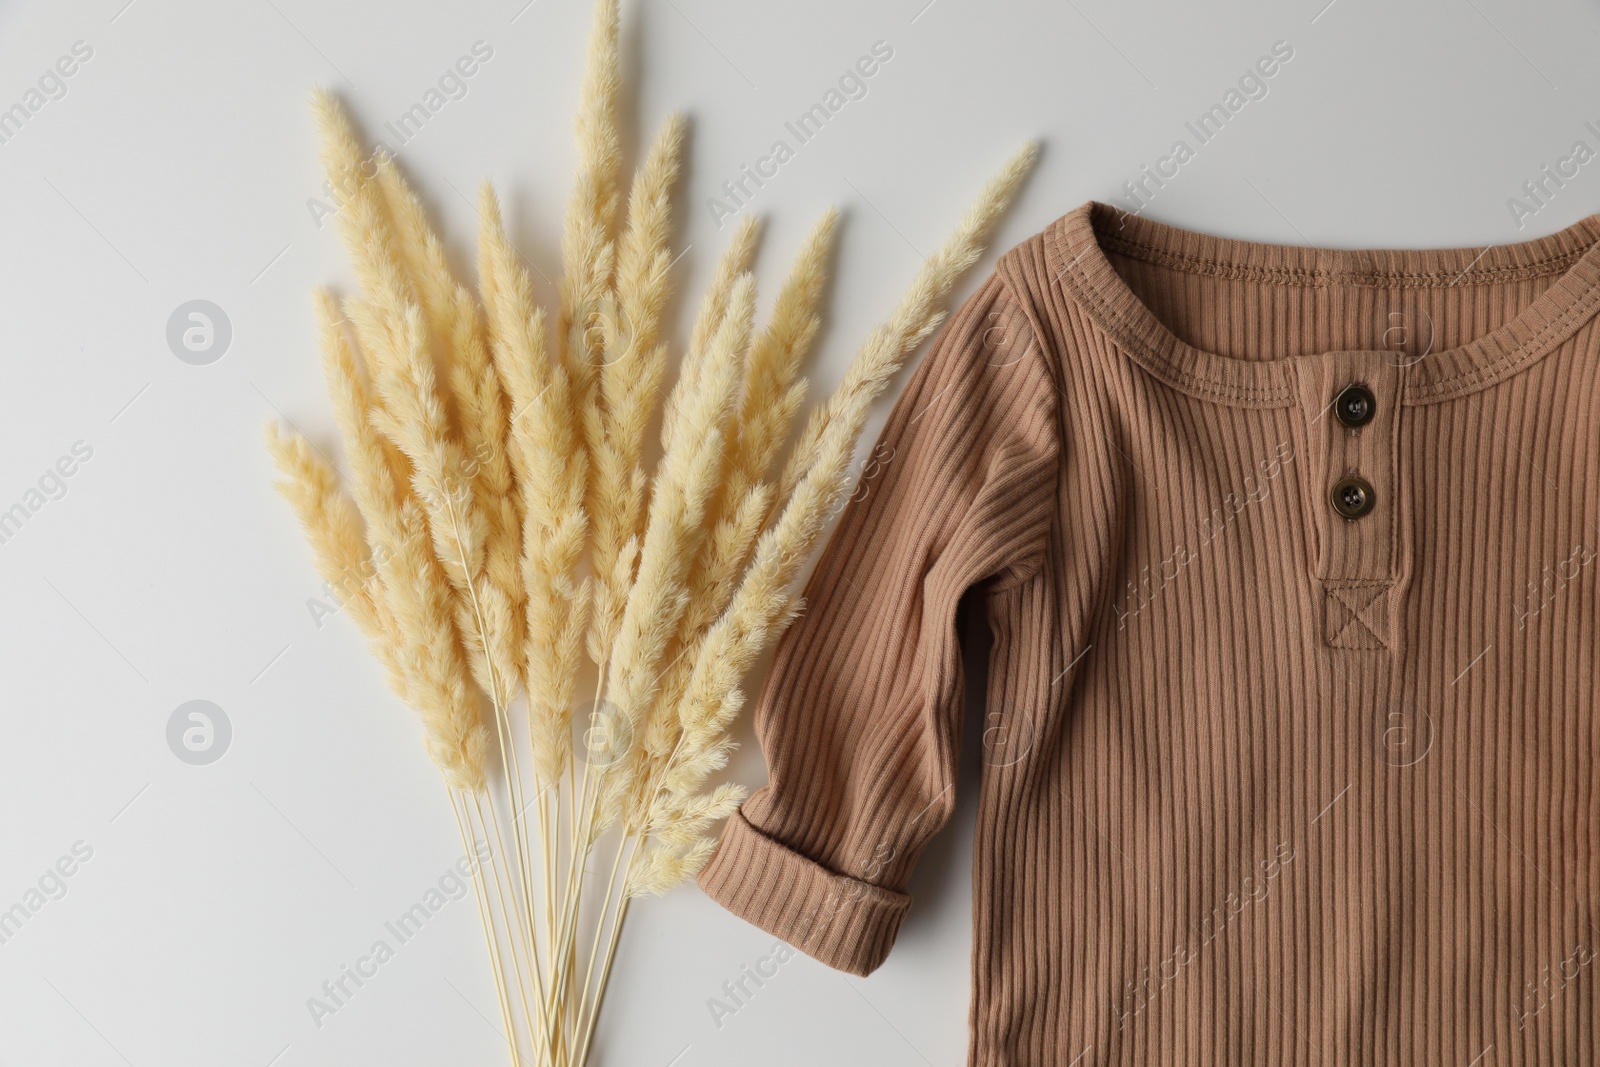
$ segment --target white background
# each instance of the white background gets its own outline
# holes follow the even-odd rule
[[[308,306],[311,287],[352,280],[332,222],[318,226],[307,200],[323,196],[305,97],[318,81],[338,90],[369,131],[405,112],[478,40],[494,55],[399,154],[466,268],[477,218],[466,198],[485,175],[499,186],[520,248],[550,278],[572,163],[571,124],[590,9],[576,0],[324,4],[305,0],[10,2],[0,5],[0,109],[17,102],[79,40],[94,54],[0,151],[0,511],[18,502],[80,440],[93,454],[0,550],[0,910],[19,902],[76,843],[93,854],[0,950],[0,1067],[504,1063],[481,935],[470,903],[451,904],[320,1029],[305,1003],[436,881],[462,851],[411,714],[396,703],[347,618],[315,619],[307,603],[322,594],[292,514],[272,492],[260,424],[282,418],[334,449]],[[1600,125],[1600,11],[1567,2],[1327,0],[1242,4],[1068,2],[625,0],[630,160],[669,110],[686,110],[693,124],[677,234],[680,293],[699,295],[725,239],[707,201],[755,160],[879,40],[894,56],[748,205],[769,220],[758,267],[768,299],[809,223],[830,203],[846,212],[825,329],[810,369],[820,394],[997,165],[1028,136],[1044,141],[1042,161],[992,247],[1011,246],[1086,199],[1110,200],[1159,157],[1278,40],[1295,55],[1147,207],[1150,217],[1227,236],[1348,247],[1482,246],[1551,233],[1594,209],[1600,161],[1584,169],[1519,228],[1506,201]],[[864,981],[797,958],[719,1027],[707,1002],[774,943],[688,887],[633,909],[602,1027],[602,1064],[964,1063],[970,938],[969,841],[976,759],[969,754],[957,818],[918,865],[911,913],[887,965]],[[208,767],[181,763],[165,741],[168,716],[192,698],[222,706],[235,731],[227,755]],[[197,297],[224,308],[234,335],[223,358],[205,367],[179,361],[165,340],[168,316]],[[732,773],[755,786],[765,772],[748,744]],[[992,252],[956,294],[967,295],[993,262]]]

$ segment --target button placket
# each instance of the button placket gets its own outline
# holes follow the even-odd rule
[[[1308,516],[1316,531],[1313,570],[1324,599],[1324,641],[1333,648],[1393,648],[1395,601],[1393,593],[1399,569],[1397,508],[1399,504],[1395,452],[1402,370],[1387,351],[1324,353],[1295,360],[1301,411],[1306,421],[1307,461],[1300,472],[1308,498]]]

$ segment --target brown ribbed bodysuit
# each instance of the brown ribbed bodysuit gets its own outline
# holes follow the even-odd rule
[[[865,975],[883,962],[911,900],[904,892],[916,856],[953,810],[962,692],[956,601],[973,590],[993,629],[985,737],[975,848],[970,1065],[1442,1067],[1600,1064],[1600,363],[1600,215],[1527,244],[1458,250],[1346,251],[1243,242],[1196,234],[1090,202],[1005,254],[915,369],[806,588],[806,612],[783,637],[755,715],[771,781],[736,813],[699,884],[730,910],[835,967]]]

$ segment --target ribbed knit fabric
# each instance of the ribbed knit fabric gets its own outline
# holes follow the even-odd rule
[[[805,589],[807,610],[783,638],[755,715],[771,779],[731,821],[699,884],[730,910],[833,966],[864,975],[883,962],[911,901],[904,891],[918,853],[951,814],[959,743],[985,746],[975,843],[970,1065],[1485,1067],[1600,1064],[1600,336],[1600,215],[1527,244],[1454,250],[1340,251],[1229,240],[1188,232],[1090,202],[1008,252],[915,368]],[[971,589],[994,629],[984,736],[960,738],[963,687],[955,608]],[[1349,475],[1364,481],[1371,511],[1351,519],[1335,507],[1333,485]],[[1364,423],[1333,402],[1352,383],[1371,394]]]

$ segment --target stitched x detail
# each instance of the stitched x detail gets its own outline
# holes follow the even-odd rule
[[[1329,583],[1325,588],[1325,642],[1332,648],[1389,648],[1389,585],[1385,583],[1361,583],[1341,584]]]

